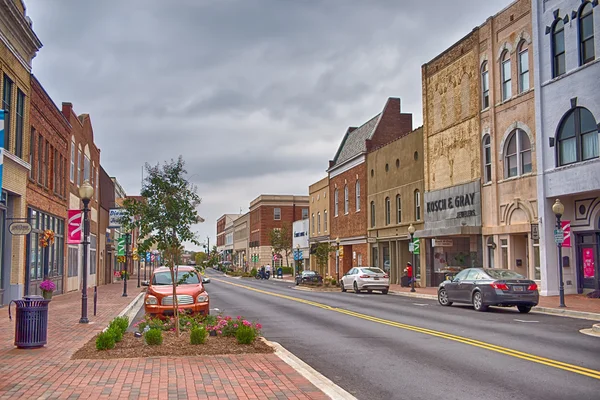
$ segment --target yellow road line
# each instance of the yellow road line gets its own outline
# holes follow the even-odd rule
[[[336,312],[377,323],[415,332],[446,339],[514,357],[536,363],[571,372],[600,380],[600,371],[591,369],[546,358],[489,343],[469,338],[398,322],[380,318],[344,309],[330,306],[320,303],[296,297],[285,295],[227,281],[221,279],[213,278],[214,280],[231,285],[263,294],[285,299],[309,305],[323,309]]]

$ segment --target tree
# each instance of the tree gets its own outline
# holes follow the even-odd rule
[[[185,179],[184,161],[181,156],[176,160],[172,160],[155,166],[145,165],[147,173],[141,192],[143,200],[129,199],[124,201],[125,215],[122,220],[125,229],[130,230],[137,227],[140,233],[140,237],[145,238],[140,247],[146,251],[153,245],[163,254],[165,265],[169,268],[173,284],[173,311],[176,333],[179,337],[179,324],[178,305],[176,290],[180,277],[175,275],[175,268],[178,264],[183,248],[182,243],[187,242],[199,245],[195,235],[190,227],[200,220],[196,208],[202,202],[197,193],[197,188]]]
[[[328,263],[329,258],[331,253],[336,251],[336,247],[331,245],[329,242],[321,242],[316,245],[315,254],[314,252],[317,261],[317,265],[318,265],[321,272],[324,270]]]
[[[274,254],[281,254],[282,252],[285,254],[286,262],[286,267],[289,267],[289,256],[292,251],[292,229],[291,224],[287,223],[283,223],[281,228],[273,228],[269,233],[270,244],[273,248]]]
[[[208,255],[204,252],[196,252],[194,256],[196,264],[197,265],[203,265],[204,261],[207,261],[208,259]]]

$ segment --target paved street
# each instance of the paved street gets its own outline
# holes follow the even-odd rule
[[[600,338],[583,335],[578,330],[591,327],[591,321],[539,314],[520,314],[514,309],[494,309],[486,313],[479,313],[466,306],[440,307],[436,301],[404,297],[333,292],[327,293],[296,290],[290,282],[230,278],[210,269],[212,282],[207,285],[213,311],[261,320],[267,339],[278,342],[327,377],[360,399],[430,399],[443,397],[447,399],[515,399],[597,399],[600,388]]]

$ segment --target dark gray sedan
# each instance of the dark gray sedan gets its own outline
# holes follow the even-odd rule
[[[450,306],[455,302],[472,304],[476,311],[486,311],[489,306],[498,306],[509,307],[516,306],[521,313],[527,313],[540,302],[537,284],[512,270],[499,269],[469,268],[461,271],[450,280],[446,280],[439,285],[438,292],[438,302],[444,306]]]

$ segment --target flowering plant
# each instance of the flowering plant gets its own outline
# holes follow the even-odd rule
[[[40,237],[39,242],[40,246],[44,248],[54,243],[55,239],[55,235],[53,231],[51,230],[44,230]]]
[[[42,291],[44,291],[53,292],[56,288],[55,284],[53,281],[49,280],[43,280],[45,281],[41,282],[39,286]]]
[[[263,326],[259,323],[253,323],[244,319],[242,316],[237,316],[235,320],[229,316],[223,317],[218,315],[216,324],[207,326],[207,331],[211,332],[211,331],[215,332],[219,336],[232,337],[236,336],[237,331],[240,326],[245,326],[250,328],[254,330],[256,336],[258,336]]]
[[[121,278],[124,279],[128,278],[129,276],[128,272],[126,270],[122,270],[120,274],[121,274]]]
[[[120,263],[125,263],[126,261],[126,257],[124,256],[117,256],[117,262]]]

